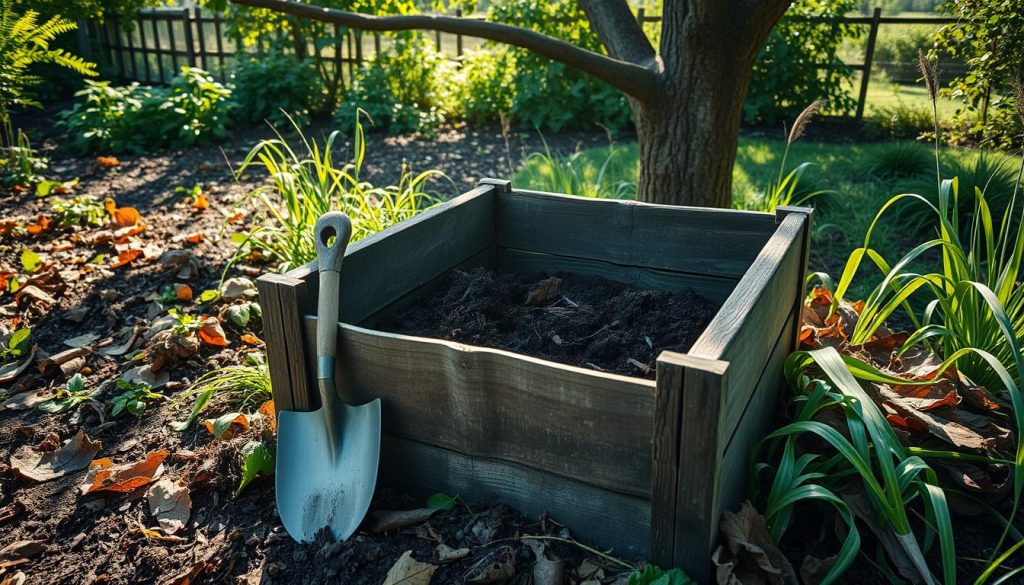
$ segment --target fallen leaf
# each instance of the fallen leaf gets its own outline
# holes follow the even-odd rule
[[[12,469],[22,476],[38,482],[49,481],[87,467],[101,448],[101,443],[90,439],[83,430],[79,430],[65,445],[55,451],[40,453],[27,445],[20,448],[11,456],[10,465]]]
[[[0,560],[6,561],[16,559],[33,557],[48,550],[48,545],[41,541],[22,540],[11,543],[0,550]]]
[[[436,547],[435,552],[440,563],[449,562],[465,559],[470,555],[470,549],[464,548],[454,549],[445,544],[441,543]]]
[[[139,249],[129,249],[122,252],[118,253],[117,258],[110,264],[110,268],[118,268],[128,264],[134,261],[143,255],[143,250]]]
[[[404,552],[388,572],[384,581],[384,585],[429,585],[437,566],[418,561],[412,557],[412,550]]]
[[[66,339],[62,342],[66,345],[73,348],[83,348],[94,344],[100,337],[100,335],[89,333]]]
[[[119,159],[113,156],[98,156],[96,159],[96,164],[104,168],[111,168],[116,167],[120,165]]]
[[[133,226],[141,222],[141,215],[134,207],[122,207],[116,209],[113,214],[113,218],[116,225],[120,227],[126,227]]]
[[[540,305],[550,300],[559,296],[559,292],[562,282],[558,277],[552,276],[540,282],[536,288],[530,291],[525,304],[532,306]]]
[[[250,428],[248,417],[245,414],[236,412],[234,413],[229,413],[215,419],[208,419],[204,421],[204,425],[209,432],[217,439],[229,440]]]
[[[100,353],[109,356],[118,356],[123,355],[132,349],[138,338],[140,331],[140,327],[124,327],[117,335],[122,341],[115,345],[115,338],[109,338],[100,344],[101,346]]]
[[[533,583],[536,585],[561,585],[565,582],[564,563],[560,560],[553,560],[548,558],[543,544],[535,540],[528,539],[524,541],[534,554],[536,560],[533,566]]]
[[[511,547],[505,546],[493,552],[479,561],[466,573],[470,576],[464,582],[472,584],[506,583],[513,578],[515,574],[514,555]]]
[[[240,340],[244,343],[248,345],[255,346],[259,346],[263,345],[263,341],[257,337],[251,334],[246,333],[240,336]]]
[[[162,479],[151,486],[146,495],[151,514],[155,517],[164,533],[172,534],[183,528],[189,519],[192,503],[187,485],[182,481],[172,481],[168,479]]]
[[[748,501],[743,503],[738,513],[728,512],[723,513],[720,528],[725,541],[717,548],[712,557],[716,570],[718,583],[763,583],[794,584],[798,583],[794,569],[774,543],[768,530],[766,520]]]
[[[381,533],[396,530],[417,524],[425,521],[438,511],[437,509],[423,508],[417,509],[400,511],[378,510],[371,513],[372,522],[369,528],[370,532]]]
[[[193,203],[193,208],[199,210],[205,210],[209,208],[210,204],[207,196],[204,192],[195,197],[195,201]]]
[[[21,301],[25,301],[29,304],[40,304],[47,307],[57,303],[56,299],[35,285],[29,285],[21,288],[15,294],[15,301],[21,306],[25,304]]]
[[[190,244],[197,245],[203,241],[204,237],[202,233],[197,233],[189,235],[184,240]]]
[[[0,403],[0,410],[6,410],[17,411],[34,409],[40,404],[47,401],[51,398],[52,394],[48,391],[27,391],[16,394],[8,398],[2,403]]]
[[[154,390],[165,386],[169,380],[169,374],[166,370],[154,371],[152,367],[148,365],[143,365],[125,371],[119,378],[135,384],[142,383],[148,384]]]
[[[212,317],[208,317],[204,319],[202,326],[197,331],[197,335],[200,341],[208,345],[219,347],[227,347],[229,343],[222,327],[217,319]]]
[[[258,412],[264,419],[271,433],[276,433],[277,428],[276,421],[276,412],[273,400],[267,400],[258,408]]]
[[[169,453],[165,449],[155,452],[150,452],[143,461],[115,466],[112,460],[108,458],[98,459],[89,464],[89,473],[87,478],[80,488],[83,495],[104,491],[113,492],[129,492],[152,482],[162,474],[163,470],[162,463]]]
[[[16,378],[30,366],[35,357],[36,351],[35,345],[31,347],[28,355],[24,359],[6,364],[0,366],[0,383],[6,383],[12,381]]]
[[[171,543],[179,543],[184,541],[184,539],[180,537],[171,535],[166,535],[158,531],[142,527],[140,527],[131,531],[133,533],[140,534],[148,540],[154,540]]]
[[[250,279],[243,277],[234,277],[225,281],[220,289],[221,296],[225,301],[232,302],[239,300],[248,295],[255,295],[256,291],[255,284]]]

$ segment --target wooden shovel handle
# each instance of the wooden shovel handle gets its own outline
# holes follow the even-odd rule
[[[333,372],[333,361],[336,351],[337,328],[339,307],[340,272],[345,252],[351,233],[351,222],[345,214],[340,212],[328,212],[319,218],[315,227],[315,235],[320,285],[318,303],[317,338],[318,378],[327,379]],[[330,368],[325,367],[329,360]],[[325,360],[319,358],[330,358]]]

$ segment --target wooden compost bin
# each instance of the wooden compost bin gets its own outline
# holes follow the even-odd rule
[[[383,402],[383,440],[379,484],[424,497],[441,490],[471,501],[500,501],[534,517],[546,511],[580,538],[626,555],[642,555],[663,566],[679,566],[700,580],[707,580],[721,512],[736,507],[746,495],[750,449],[767,431],[783,386],[782,361],[795,347],[810,227],[810,210],[787,207],[774,214],[645,204],[629,201],[596,200],[514,189],[505,181],[484,180],[474,190],[349,247],[342,270],[337,371],[339,396],[359,404],[380,396]],[[687,286],[722,307],[688,353],[662,352],[657,361],[656,381],[595,371],[498,350],[374,330],[376,319],[437,288],[451,269],[480,266],[527,275],[560,271],[602,276],[638,287],[677,290]],[[318,283],[314,263],[281,275],[266,274],[258,281],[275,402],[279,410],[311,410],[319,407],[315,381],[314,333]]]

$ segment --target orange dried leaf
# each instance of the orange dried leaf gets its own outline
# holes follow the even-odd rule
[[[189,243],[195,245],[203,241],[204,237],[202,233],[197,233],[189,235],[184,239]]]
[[[51,222],[49,218],[43,215],[40,215],[36,224],[31,224],[26,227],[27,232],[31,235],[35,236],[48,229]]]
[[[113,156],[100,156],[96,158],[96,163],[100,166],[106,168],[112,168],[120,165],[120,160]]]
[[[116,224],[120,227],[127,227],[137,225],[141,220],[141,215],[134,207],[122,207],[114,210],[113,217]]]
[[[193,295],[192,290],[190,286],[186,284],[176,284],[176,297],[178,301],[185,302],[191,302]]]
[[[104,458],[92,461],[89,466],[89,472],[85,482],[81,487],[82,494],[87,494],[101,491],[124,492],[129,492],[153,482],[162,472],[162,464],[170,452],[166,450],[148,453],[145,460],[139,462],[119,465],[115,466],[112,460],[108,458]]]
[[[117,208],[116,203],[113,198],[107,197],[104,201],[104,208],[109,215],[113,217],[115,213]]]
[[[218,320],[212,317],[206,319],[201,328],[196,332],[199,338],[204,344],[220,347],[224,347],[230,345]]]
[[[276,423],[276,409],[273,400],[268,400],[259,407],[258,412],[263,416],[270,431],[276,433],[277,428]]]
[[[204,421],[205,428],[217,439],[229,440],[249,429],[250,425],[248,418],[244,413],[231,413],[215,419],[208,419]]]
[[[254,335],[246,333],[241,336],[240,338],[243,343],[254,346],[260,346],[264,342]]]
[[[130,249],[119,253],[115,261],[110,264],[110,268],[118,268],[132,262],[140,257],[143,253],[143,251],[139,249]]]
[[[209,208],[210,204],[206,194],[202,193],[196,197],[192,207],[198,210],[205,210]]]

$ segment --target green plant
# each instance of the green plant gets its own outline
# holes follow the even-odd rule
[[[59,199],[51,201],[51,208],[59,225],[67,227],[82,225],[101,226],[107,222],[109,216],[102,202],[90,195],[78,195],[68,199]]]
[[[310,112],[316,105],[319,90],[316,65],[308,60],[299,60],[293,56],[273,52],[264,56],[247,55],[238,60],[233,75],[234,87],[232,91],[233,118],[242,122],[265,120],[272,124],[282,124],[290,116],[302,125],[308,122]]]
[[[173,321],[173,330],[174,334],[182,336],[190,335],[203,326],[201,320],[193,314],[183,311],[176,307],[173,307],[168,310],[168,315],[172,317]]]
[[[365,156],[365,143],[362,125],[357,114],[354,135],[354,155],[351,162],[339,168],[332,160],[332,152],[338,133],[333,131],[322,146],[314,139],[309,141],[293,122],[305,152],[293,150],[279,133],[276,139],[260,141],[249,153],[237,173],[241,174],[254,165],[262,166],[270,176],[270,184],[259,188],[249,195],[263,212],[262,217],[247,234],[236,234],[235,241],[241,246],[240,255],[253,250],[270,260],[281,270],[304,264],[316,257],[313,235],[315,222],[324,213],[331,210],[342,210],[351,218],[353,227],[352,240],[357,240],[413,216],[435,201],[424,189],[431,178],[444,176],[438,171],[432,170],[413,175],[404,165],[398,185],[376,187],[359,179]]]
[[[230,105],[230,90],[217,82],[206,72],[197,68],[183,67],[180,74],[173,79],[169,88],[154,88],[133,83],[126,86],[116,87],[107,82],[86,81],[86,87],[74,95],[84,98],[59,115],[79,150],[90,152],[123,152],[142,153],[169,147],[188,146],[205,143],[225,135]]]
[[[5,328],[0,336],[0,363],[4,363],[11,360],[20,358],[30,351],[31,345],[31,330],[27,327],[23,327],[7,333]]]
[[[166,398],[162,395],[153,391],[148,383],[137,383],[119,379],[116,383],[116,388],[122,392],[113,398],[112,402],[111,415],[115,417],[124,411],[136,416],[141,416],[146,410],[148,401]]]
[[[826,101],[830,110],[836,112],[850,112],[855,105],[855,101],[845,88],[852,78],[853,72],[838,55],[838,50],[845,41],[857,38],[863,32],[860,28],[837,20],[856,7],[856,0],[799,0],[793,4],[784,17],[774,27],[755,64],[744,108],[744,118],[747,122],[770,123],[795,116],[805,104],[818,100]]]
[[[253,441],[246,444],[242,449],[241,478],[235,496],[239,495],[247,485],[259,475],[266,477],[273,475],[275,471],[275,453],[274,449],[260,442]]]
[[[684,573],[680,569],[676,568],[666,571],[654,565],[648,564],[641,570],[632,572],[628,577],[627,585],[688,585],[696,583]]]
[[[455,71],[455,65],[440,54],[423,34],[407,34],[397,38],[393,44],[361,69],[349,92],[346,100],[336,112],[335,121],[345,132],[353,131],[361,110],[368,115],[375,128],[395,133],[410,132],[432,133],[451,116],[454,84],[450,83]]]
[[[915,139],[931,130],[932,126],[931,113],[925,108],[912,105],[900,100],[895,103],[875,108],[869,112],[866,121],[865,130],[867,135],[872,138],[885,138],[898,139],[902,138]]]
[[[41,174],[48,166],[48,159],[40,154],[32,147],[27,135],[20,130],[12,132],[9,122],[3,131],[9,136],[14,134],[14,140],[12,144],[0,148],[0,187],[10,188],[18,186],[27,188],[44,180]]]
[[[177,405],[190,398],[197,397],[187,420],[172,423],[171,428],[180,432],[190,427],[198,418],[216,395],[225,395],[233,408],[244,411],[272,398],[271,378],[265,362],[260,354],[247,354],[244,364],[222,367],[203,374],[188,390],[174,399],[171,405]]]
[[[528,174],[523,174],[522,184],[532,189],[551,192],[571,194],[586,197],[625,199],[635,197],[636,189],[635,181],[611,178],[619,174],[617,167],[629,163],[624,158],[625,151],[612,144],[605,150],[606,154],[599,167],[595,167],[590,157],[584,158],[584,151],[577,151],[567,157],[561,155],[553,154],[545,141],[543,152],[535,152],[527,156],[524,167],[529,169]]]
[[[61,49],[51,47],[51,43],[61,35],[78,28],[73,22],[60,16],[54,16],[42,24],[38,23],[38,12],[30,9],[20,15],[15,12],[16,0],[0,0],[0,131],[5,132],[0,138],[0,146],[11,146],[14,137],[9,134],[11,108],[40,105],[32,93],[32,88],[43,80],[29,71],[32,66],[43,63],[51,63],[83,75],[93,76],[97,74],[94,65]]]
[[[86,387],[85,378],[79,372],[70,378],[66,384],[55,392],[54,397],[39,404],[37,409],[50,413],[62,413],[76,408],[83,403],[96,403],[95,397],[101,392],[100,388],[89,391]]]
[[[899,141],[881,145],[869,153],[867,159],[869,172],[872,176],[885,181],[905,179],[927,175],[930,167],[933,163],[933,155],[923,146],[917,142]]]

